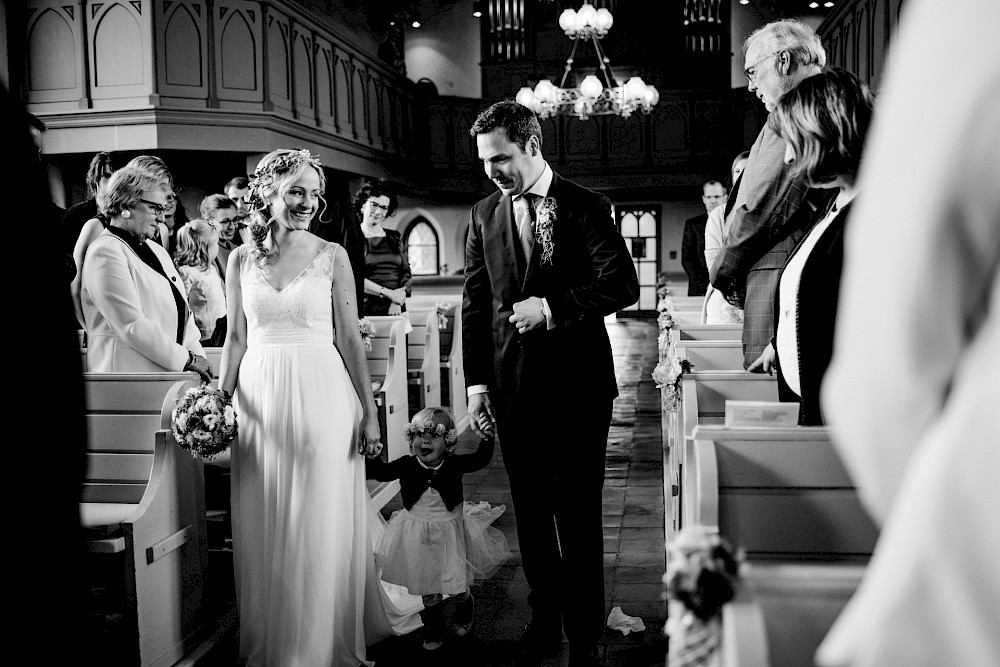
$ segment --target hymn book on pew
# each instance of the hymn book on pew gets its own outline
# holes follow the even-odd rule
[[[759,401],[725,400],[725,426],[751,427],[756,426],[766,427],[785,426],[797,426],[799,415],[799,404],[794,402]]]

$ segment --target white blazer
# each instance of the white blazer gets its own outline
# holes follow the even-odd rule
[[[88,248],[84,263],[81,296],[88,338],[87,371],[92,372],[149,372],[182,371],[189,358],[188,350],[204,356],[199,330],[187,307],[183,346],[176,343],[177,309],[171,288],[160,274],[146,264],[124,240],[106,229]],[[169,255],[158,243],[148,242],[168,277],[177,287],[187,306],[183,283]]]

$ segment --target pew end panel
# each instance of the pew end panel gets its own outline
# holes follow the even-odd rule
[[[680,323],[674,327],[670,329],[670,339],[671,345],[682,340],[690,341],[694,340],[701,341],[742,341],[742,325]]]
[[[777,381],[772,375],[750,373],[742,370],[726,371],[693,371],[682,375],[680,406],[669,418],[671,430],[670,440],[671,444],[670,461],[673,476],[677,478],[679,487],[673,506],[673,516],[678,528],[682,527],[690,516],[685,504],[692,496],[684,490],[686,485],[698,483],[687,474],[686,459],[693,451],[689,441],[695,427],[700,424],[724,424],[726,400],[777,400]]]
[[[377,329],[372,339],[372,350],[367,352],[368,365],[373,387],[387,460],[393,460],[408,453],[408,446],[404,438],[405,427],[409,420],[406,365],[406,346],[405,323],[403,316],[371,316],[367,317]]]
[[[862,565],[838,564],[750,563],[744,567],[740,589],[735,599],[723,607],[723,636],[721,662],[722,667],[781,667],[787,665],[812,665],[817,648],[859,585],[865,569]]]
[[[462,319],[460,306],[453,306],[445,312],[449,325],[440,332],[441,358],[442,398],[446,400],[455,418],[457,431],[461,433],[469,426],[469,422],[462,347]],[[460,297],[457,303],[462,303]]]
[[[691,520],[711,525],[711,514],[696,515],[694,508],[711,511],[713,495],[716,499],[718,532],[745,550],[749,560],[846,561],[867,562],[879,534],[876,526],[863,507],[855,487],[835,450],[825,427],[735,428],[716,426],[698,426],[693,434],[690,456],[686,461],[685,507],[692,507]]]
[[[695,371],[744,371],[744,358],[741,340],[681,340],[673,343],[674,354],[681,359],[687,359]]]
[[[413,329],[407,336],[407,363],[410,417],[424,407],[442,406],[441,377],[440,369],[441,365],[440,335],[436,309],[409,312]]]
[[[120,650],[126,660],[139,665],[172,665],[190,650],[204,620],[202,612],[207,561],[203,465],[178,447],[170,431],[170,416],[176,395],[199,383],[188,373],[122,374],[84,373],[88,431],[88,466],[80,518],[88,533],[91,573],[120,569],[127,626],[132,630],[123,634]]]

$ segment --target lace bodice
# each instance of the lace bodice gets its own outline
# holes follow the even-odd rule
[[[268,282],[264,271],[255,263],[249,245],[243,245],[238,248],[239,256],[243,306],[247,321],[248,343],[253,344],[255,337],[271,333],[280,334],[299,334],[322,338],[332,343],[333,339],[332,287],[333,265],[337,245],[329,242],[304,269],[283,290],[277,291]]]

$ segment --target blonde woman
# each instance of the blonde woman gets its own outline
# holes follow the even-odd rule
[[[366,647],[383,637],[419,627],[420,599],[409,595],[409,610],[401,610],[389,600],[375,570],[373,518],[377,513],[367,494],[364,457],[381,451],[379,423],[359,327],[352,270],[345,250],[308,232],[309,224],[319,211],[326,182],[320,162],[307,151],[280,149],[268,154],[259,162],[245,199],[250,211],[249,240],[231,252],[227,270],[228,331],[223,353],[220,388],[235,395],[240,436],[231,453],[234,558],[242,660],[251,666],[314,665],[345,667],[367,666]]]
[[[183,225],[177,232],[177,249],[174,254],[174,261],[184,283],[189,303],[202,337],[202,345],[220,348],[225,341],[226,321],[226,305],[223,281],[215,262],[219,252],[219,231],[211,224],[203,220],[194,220]]]

